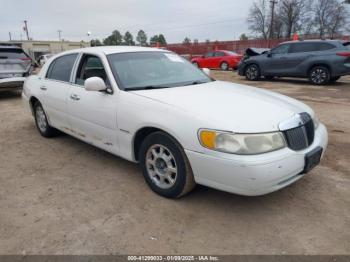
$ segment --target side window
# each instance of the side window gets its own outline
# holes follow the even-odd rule
[[[225,53],[223,52],[215,52],[215,57],[221,57],[225,56]]]
[[[318,43],[317,46],[318,51],[323,51],[330,50],[335,48],[335,46],[329,43]]]
[[[210,52],[206,54],[205,57],[205,58],[209,58],[214,56],[214,52]]]
[[[86,79],[90,78],[91,77],[98,77],[102,78],[105,82],[108,87],[109,83],[107,76],[101,60],[97,56],[89,55],[84,55],[82,59],[80,64],[78,68],[77,75],[75,82],[76,84],[80,85],[84,85]]]
[[[274,54],[284,54],[288,53],[290,46],[289,44],[284,44],[282,45],[281,45],[275,48],[271,51]]]
[[[46,78],[54,80],[64,81],[65,82],[69,82],[72,69],[74,65],[75,61],[77,57],[77,54],[70,54],[72,55],[68,55],[62,56],[53,61],[49,68],[47,72]]]
[[[293,44],[290,50],[290,53],[299,53],[310,52],[321,51],[320,48],[319,43],[314,43],[310,42],[312,43],[299,43]]]

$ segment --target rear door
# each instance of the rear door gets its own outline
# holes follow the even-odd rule
[[[70,128],[69,126],[67,112],[67,105],[66,103],[69,89],[71,85],[70,82],[72,71],[78,55],[77,53],[72,54],[61,56],[54,60],[50,65],[46,74],[41,82],[39,93],[39,99],[43,106],[45,111],[47,114],[51,125],[57,128],[65,130]]]
[[[75,75],[73,79],[74,83],[71,87],[69,91],[67,104],[69,113],[69,120],[72,134],[88,142],[113,153],[117,153],[118,149],[117,136],[117,99],[113,92],[104,92],[86,91],[84,87],[85,80],[91,77],[99,77],[103,79],[107,87],[112,90],[109,79],[106,72],[105,67],[101,57],[90,54],[84,54],[81,58],[76,71]]]
[[[312,42],[299,42],[301,43],[296,43],[292,44],[290,49],[289,52],[287,64],[288,64],[289,71],[289,75],[294,76],[301,76],[306,75],[306,68],[303,68],[306,66],[305,62],[315,56],[317,51],[318,51],[318,43]]]

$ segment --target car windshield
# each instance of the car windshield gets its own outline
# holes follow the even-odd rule
[[[0,48],[0,59],[26,59],[28,58],[24,52],[20,49],[14,48],[15,49],[5,48],[4,49]]]
[[[166,88],[206,83],[213,80],[202,71],[194,66],[186,60],[174,53],[154,51],[155,52],[141,52],[121,53],[108,55],[108,59],[114,75],[121,88],[125,90],[137,90],[157,88]]]

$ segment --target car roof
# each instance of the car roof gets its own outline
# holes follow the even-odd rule
[[[312,40],[305,40],[293,41],[289,41],[281,43],[282,44],[291,44],[306,43],[304,42],[309,43],[333,43],[338,42],[338,43],[342,41],[340,40],[326,40],[318,39],[314,39]]]
[[[0,45],[0,49],[16,49],[20,50],[23,48],[17,47],[19,46],[9,45]]]
[[[170,52],[170,51],[162,49],[146,47],[132,46],[100,46],[98,47],[90,47],[66,51],[59,54],[60,56],[66,54],[76,53],[85,52],[89,52],[98,54],[103,54],[107,55],[119,53],[140,52],[144,52],[155,51],[162,52],[166,51]]]

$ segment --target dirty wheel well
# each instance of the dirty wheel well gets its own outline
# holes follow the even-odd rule
[[[322,67],[324,67],[328,69],[330,74],[332,73],[331,71],[331,67],[329,65],[320,63],[319,63],[312,65],[309,69],[307,75],[309,76],[312,69],[319,66]]]
[[[32,112],[33,112],[35,103],[40,101],[35,97],[31,97],[29,101]]]
[[[172,137],[171,135],[164,131],[160,129],[152,127],[145,127],[141,129],[137,131],[137,132],[134,139],[134,156],[136,161],[138,161],[139,155],[139,151],[142,143],[146,137],[152,133],[160,131],[166,133]]]

